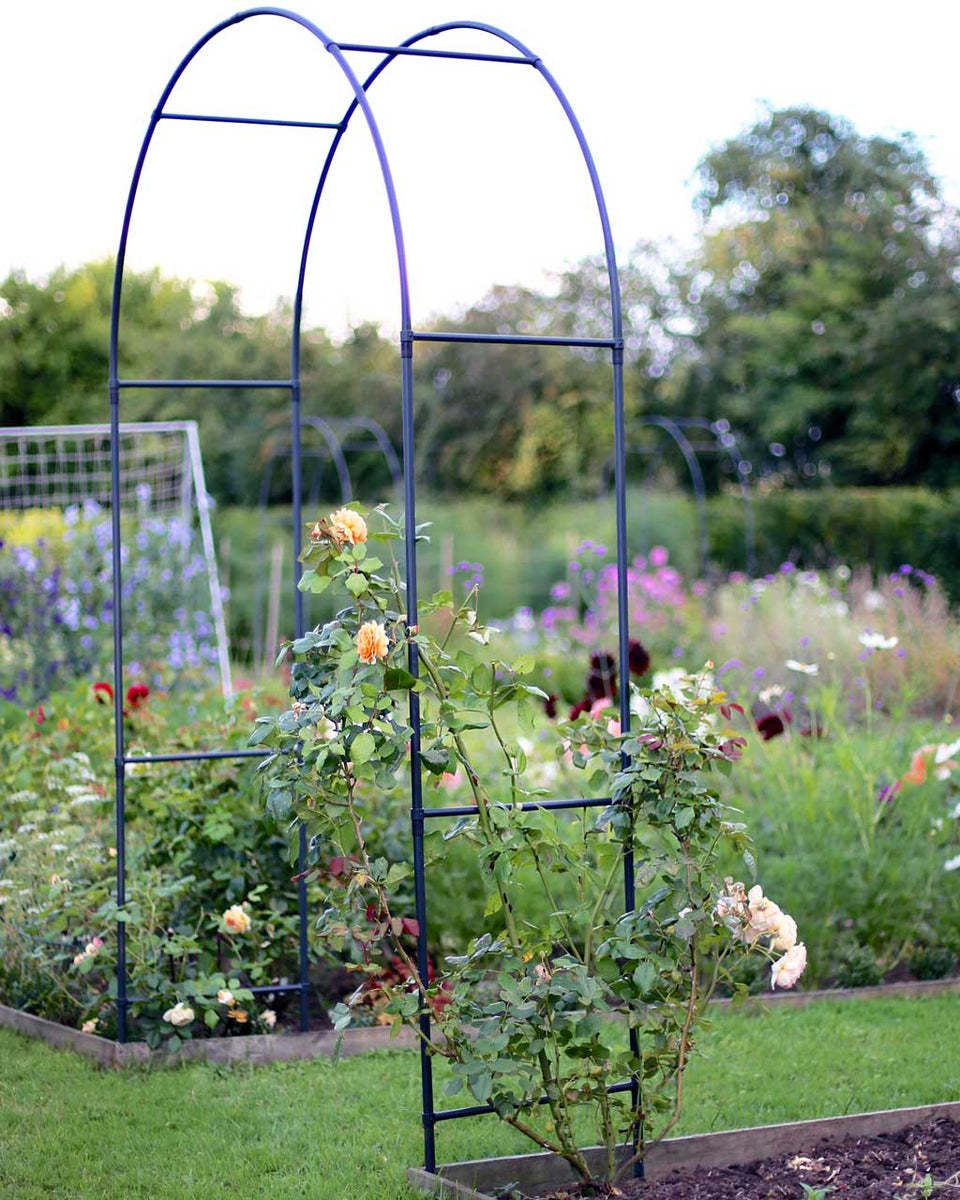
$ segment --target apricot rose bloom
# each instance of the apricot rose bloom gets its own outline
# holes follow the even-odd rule
[[[350,509],[343,508],[332,513],[329,518],[330,534],[338,543],[354,545],[366,542],[368,534],[366,522],[360,514]]]
[[[388,652],[388,642],[384,626],[375,621],[369,621],[361,626],[356,636],[356,647],[360,661],[366,664],[373,664],[379,659],[385,659]]]
[[[794,986],[806,967],[807,957],[804,943],[796,943],[779,959],[773,963],[771,977],[771,985],[774,990],[778,987],[789,988]]]
[[[798,932],[796,922],[789,914],[781,913],[780,919],[775,930],[775,935],[771,944],[772,949],[781,952],[788,952],[796,945]]]
[[[246,933],[251,927],[251,919],[242,906],[238,905],[233,905],[222,914],[223,923],[228,932],[236,934]]]

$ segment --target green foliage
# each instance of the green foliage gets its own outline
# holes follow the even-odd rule
[[[954,391],[960,374],[960,322],[957,318],[958,217],[945,202],[917,141],[908,134],[895,140],[860,135],[848,121],[810,109],[773,110],[754,126],[710,152],[700,164],[697,204],[708,220],[701,244],[681,273],[691,335],[689,352],[678,351],[674,371],[662,394],[675,412],[722,416],[750,432],[759,445],[778,443],[790,449],[814,426],[818,457],[841,480],[858,483],[925,482],[939,486],[954,480],[951,462],[960,443],[960,416]]]
[[[247,989],[296,974],[297,908],[281,837],[265,837],[249,769],[216,761],[161,764],[129,771],[127,853],[128,903],[125,912],[130,993],[150,997],[131,1006],[132,1033],[154,1045],[203,1033],[229,1034],[267,1031],[272,1019]],[[6,800],[0,825],[0,1001],[76,1027],[92,1019],[107,1036],[115,1030],[116,963],[115,834],[112,799],[113,737],[111,708],[98,704],[88,684],[49,699],[46,721],[0,727],[0,779]],[[128,745],[134,753],[236,744],[249,726],[246,717],[217,717],[214,700],[203,715],[178,709],[173,701],[155,695],[128,718]],[[162,1017],[178,1002],[190,1007],[195,1018],[178,1027]],[[249,917],[249,930],[230,928],[221,915],[235,905]],[[230,1003],[216,999],[222,988],[233,993]],[[277,995],[276,1009],[287,1002]]]
[[[16,1200],[43,1200],[62,1193],[64,1200],[99,1200],[122,1192],[143,1200],[193,1200],[198,1195],[228,1194],[234,1200],[262,1200],[267,1176],[272,1200],[371,1200],[412,1200],[404,1169],[422,1161],[419,1061],[414,1051],[373,1052],[340,1061],[281,1062],[258,1068],[187,1063],[167,1071],[103,1071],[81,1058],[0,1029],[0,1182]],[[690,1064],[687,1112],[677,1133],[702,1133],[905,1106],[933,1104],[956,1098],[960,1048],[954,1032],[956,996],[897,998],[842,1004],[821,1001],[800,1009],[718,1013],[701,1039],[705,1051]],[[482,1118],[443,1122],[438,1130],[438,1156],[445,1162],[524,1153],[524,1139],[500,1122]],[[442,1059],[434,1065],[441,1088],[448,1076]],[[91,1153],[91,1123],[96,1125],[96,1153]]]
[[[391,547],[405,532],[381,507],[369,529],[361,505],[313,525],[304,554],[303,591],[330,591],[354,599],[331,620],[285,646],[280,659],[292,658],[289,711],[259,721],[250,741],[269,750],[261,766],[266,810],[278,822],[306,828],[312,865],[335,858],[342,866],[325,887],[319,936],[338,956],[352,946],[360,983],[352,1000],[333,1011],[335,1029],[349,1025],[353,1007],[374,988],[386,999],[385,1016],[414,1026],[424,1009],[434,1011],[439,1038],[430,1051],[451,1064],[450,1096],[464,1089],[537,1144],[564,1157],[582,1178],[591,1180],[575,1124],[576,1110],[589,1111],[607,1151],[603,1178],[617,1176],[616,1145],[628,1133],[662,1138],[679,1120],[686,1067],[709,995],[731,959],[764,935],[783,936],[757,924],[761,895],[718,877],[720,847],[739,851],[753,869],[743,825],[732,822],[708,774],[727,770],[744,742],[722,731],[730,712],[699,677],[639,698],[638,732],[622,736],[614,719],[561,725],[556,752],[586,772],[585,792],[611,796],[609,807],[576,823],[535,806],[548,790],[535,787],[524,744],[511,730],[532,727],[541,689],[525,681],[535,663],[529,655],[507,664],[487,649],[496,630],[484,625],[476,609],[476,587],[460,603],[442,592],[421,607],[421,625],[410,627],[403,610],[405,595]],[[395,908],[395,889],[410,876],[410,866],[375,852],[377,798],[397,786],[414,736],[405,712],[408,703],[421,711],[419,759],[428,776],[463,771],[477,812],[428,837],[430,862],[440,871],[450,842],[469,843],[484,880],[486,907],[466,946],[427,973],[409,945],[421,930]],[[615,901],[627,852],[635,855],[638,905],[623,915]],[[642,1109],[606,1092],[608,1081],[633,1077],[643,1080]],[[639,1052],[627,1044],[623,1022],[638,1033]],[[546,899],[546,910],[529,905],[530,891]],[[482,752],[484,743],[499,760],[498,770]]]

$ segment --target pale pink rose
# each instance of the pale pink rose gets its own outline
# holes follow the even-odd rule
[[[771,988],[789,988],[794,986],[804,971],[807,961],[806,949],[804,943],[797,943],[772,965],[771,980]]]
[[[266,1008],[261,1015],[261,1017],[265,1024],[271,1029],[275,1027],[277,1019],[275,1011]]]
[[[603,697],[593,703],[589,711],[590,719],[599,720],[605,712],[615,707],[614,701],[607,697]],[[607,722],[607,731],[612,736],[620,736],[621,730],[620,720],[616,718],[610,718]]]
[[[444,772],[439,779],[439,786],[446,790],[455,790],[459,785],[462,779],[462,773],[458,766],[454,773]]]
[[[81,1027],[81,1032],[87,1034],[91,1034],[95,1033],[98,1023],[97,1019],[91,1019],[84,1022]]]
[[[749,890],[748,897],[750,919],[746,935],[749,941],[755,940],[759,937],[774,934],[783,915],[778,905],[763,895],[761,886],[757,885]]]
[[[796,945],[798,932],[796,922],[789,914],[781,913],[780,919],[775,931],[775,935],[771,944],[772,949],[783,952],[789,951]]]
[[[86,955],[91,957],[96,955],[103,945],[103,940],[98,937],[94,937],[87,945],[84,951]]]

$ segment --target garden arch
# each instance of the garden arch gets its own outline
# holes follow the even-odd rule
[[[121,391],[149,388],[228,389],[267,389],[285,391],[290,396],[293,473],[293,535],[295,558],[299,560],[302,533],[300,336],[306,267],[319,203],[340,143],[356,111],[361,111],[378,158],[393,230],[400,289],[400,347],[405,523],[408,530],[416,524],[414,457],[413,354],[417,342],[466,342],[601,349],[610,353],[613,410],[618,582],[619,678],[629,679],[625,473],[623,334],[618,268],[604,195],[589,146],[570,103],[543,61],[512,35],[482,22],[460,21],[429,27],[397,46],[336,42],[304,16],[282,8],[256,7],[237,13],[211,29],[193,45],[175,70],[154,109],[136,161],[124,213],[117,256],[110,326],[109,380],[112,479],[116,496],[120,468],[117,454]],[[536,70],[544,80],[564,112],[588,173],[601,227],[610,291],[610,334],[604,337],[420,331],[413,328],[402,223],[388,157],[367,92],[382,72],[399,56],[428,56],[466,61],[507,63]],[[296,287],[289,378],[280,379],[215,380],[193,379],[127,379],[118,377],[120,309],[126,248],[140,179],[156,128],[162,120],[215,122],[334,130],[307,219]],[[329,122],[265,119],[167,111],[167,104],[180,78],[202,48],[223,31],[243,21],[264,16],[294,22],[319,41],[342,71],[352,96],[342,118]],[[122,703],[123,668],[119,505],[112,504],[114,560],[114,649],[116,756],[117,905],[126,904],[125,838],[125,771],[129,765],[189,759],[259,757],[262,751],[229,749],[153,755],[128,755],[124,743]],[[467,816],[479,811],[472,805],[425,809],[422,796],[419,696],[411,689],[411,815],[416,912],[419,925],[418,966],[427,977],[427,911],[424,860],[425,819]],[[420,1012],[422,1088],[425,1168],[435,1171],[435,1125],[440,1121],[492,1112],[490,1104],[437,1111],[434,1103],[429,1010]],[[299,895],[300,927],[300,980],[295,984],[262,987],[265,992],[299,991],[302,1028],[306,1027],[308,989],[306,891],[302,868],[306,851],[304,831],[301,827]],[[419,42],[455,30],[475,30],[506,43],[513,53],[494,54],[426,48]],[[126,1041],[128,1008],[136,999],[127,993],[125,932],[122,920],[117,926],[118,1038]],[[418,624],[416,539],[405,538],[405,579],[408,601],[407,624]],[[523,808],[562,810],[607,806],[609,797],[577,798],[526,803]],[[627,913],[635,908],[634,854],[629,846],[623,853],[624,902]],[[349,53],[379,55],[380,61],[362,82],[345,57]],[[609,1091],[629,1091],[636,1107],[640,1097],[639,1075],[611,1085]],[[623,732],[630,729],[629,691],[621,687],[619,708]],[[295,626],[298,637],[303,632],[303,596],[295,591]],[[408,666],[412,675],[418,676],[418,649],[411,640]],[[636,1031],[629,1031],[633,1057],[640,1053]]]
[[[332,463],[336,471],[340,504],[346,504],[354,498],[353,480],[346,456],[348,452],[375,450],[384,458],[394,492],[399,493],[402,485],[402,468],[390,438],[378,422],[366,417],[352,417],[328,419],[316,416],[302,416],[300,427],[315,431],[320,437],[320,444],[312,450],[301,447],[301,464],[311,459],[315,464],[307,499],[307,511],[315,511],[319,501],[320,484],[327,466]],[[276,651],[267,644],[263,624],[268,569],[266,552],[267,520],[270,493],[277,464],[281,459],[292,458],[293,450],[289,441],[271,446],[262,470],[258,502],[258,518],[255,557],[258,566],[255,594],[252,636],[254,665]],[[309,617],[309,596],[304,613]],[[347,440],[356,435],[358,440]]]
[[[699,457],[700,453],[713,453],[726,457],[736,477],[744,512],[744,568],[748,575],[755,574],[755,529],[749,479],[751,465],[741,454],[736,436],[725,418],[713,421],[698,417],[670,417],[650,415],[633,420],[631,429],[653,428],[662,431],[678,449],[687,468],[693,490],[697,517],[697,529],[702,577],[709,573],[709,537],[705,480]],[[655,463],[663,461],[663,447],[659,445],[654,453],[647,446],[627,440],[626,454],[656,454]],[[614,471],[614,460],[612,456],[605,462],[602,474],[602,493],[607,493]],[[697,430],[710,435],[709,440],[692,441],[687,432]]]

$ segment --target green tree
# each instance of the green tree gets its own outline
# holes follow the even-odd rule
[[[841,480],[861,483],[914,482],[946,483],[957,476],[950,463],[960,440],[960,414],[954,388],[960,377],[960,289],[958,285],[959,217],[946,203],[915,137],[864,137],[845,119],[798,107],[769,113],[759,123],[709,153],[701,162],[696,202],[706,221],[700,247],[677,275],[686,302],[687,330],[675,349],[676,362],[662,397],[675,411],[727,418],[764,446],[803,447],[809,431],[819,442],[820,457]]]

